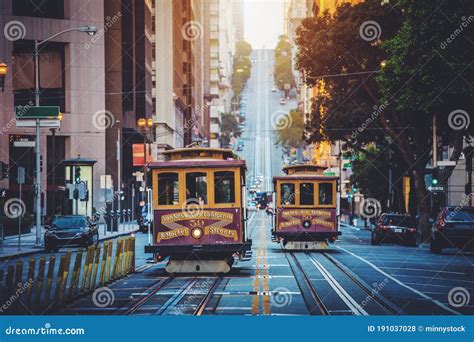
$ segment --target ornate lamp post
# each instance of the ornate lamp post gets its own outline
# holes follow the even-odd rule
[[[147,182],[147,151],[148,135],[153,127],[153,121],[151,118],[147,119],[143,118],[139,118],[137,122],[137,126],[140,128],[140,131],[143,136],[143,142],[144,146],[143,150],[144,156],[144,163],[143,170],[144,176],[145,188],[146,190]]]
[[[2,93],[4,91],[4,87],[6,75],[8,71],[8,67],[7,66],[4,62],[0,62],[0,88],[2,89]]]

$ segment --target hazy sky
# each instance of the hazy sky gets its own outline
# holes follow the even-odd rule
[[[279,35],[283,33],[283,0],[245,0],[245,6],[244,16],[245,22],[245,39],[251,44],[254,49],[263,48],[274,48],[276,44]]]

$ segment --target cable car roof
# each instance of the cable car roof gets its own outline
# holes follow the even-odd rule
[[[283,172],[287,175],[299,174],[303,173],[312,174],[323,175],[323,171],[328,168],[325,166],[314,164],[299,164],[297,165],[290,165],[283,167]]]
[[[245,167],[246,163],[242,160],[229,149],[201,147],[191,147],[187,148],[180,148],[167,151],[162,153],[168,160],[149,163],[149,168],[189,167],[205,167],[209,166],[216,167],[230,167],[234,166]]]

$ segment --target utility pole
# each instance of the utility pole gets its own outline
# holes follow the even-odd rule
[[[35,247],[41,247],[41,182],[40,159],[40,119],[38,118],[36,119],[35,154],[35,165],[35,191],[36,209],[35,213],[36,231],[36,236]],[[39,74],[39,41],[35,39],[34,52],[35,74],[35,106],[38,107],[40,106],[40,97]]]
[[[116,120],[117,128],[117,137],[116,148],[117,168],[118,168],[117,172],[118,178],[117,182],[118,192],[118,210],[120,216],[121,214],[121,208],[122,210],[121,201],[122,196],[121,191],[122,191],[121,166],[121,132],[120,121]]]

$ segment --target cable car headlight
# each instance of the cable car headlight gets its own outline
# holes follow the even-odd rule
[[[196,227],[191,230],[191,236],[196,239],[200,239],[203,235],[203,231],[202,228],[198,227]]]
[[[309,220],[305,220],[303,223],[303,228],[308,229],[311,227],[311,221]]]

